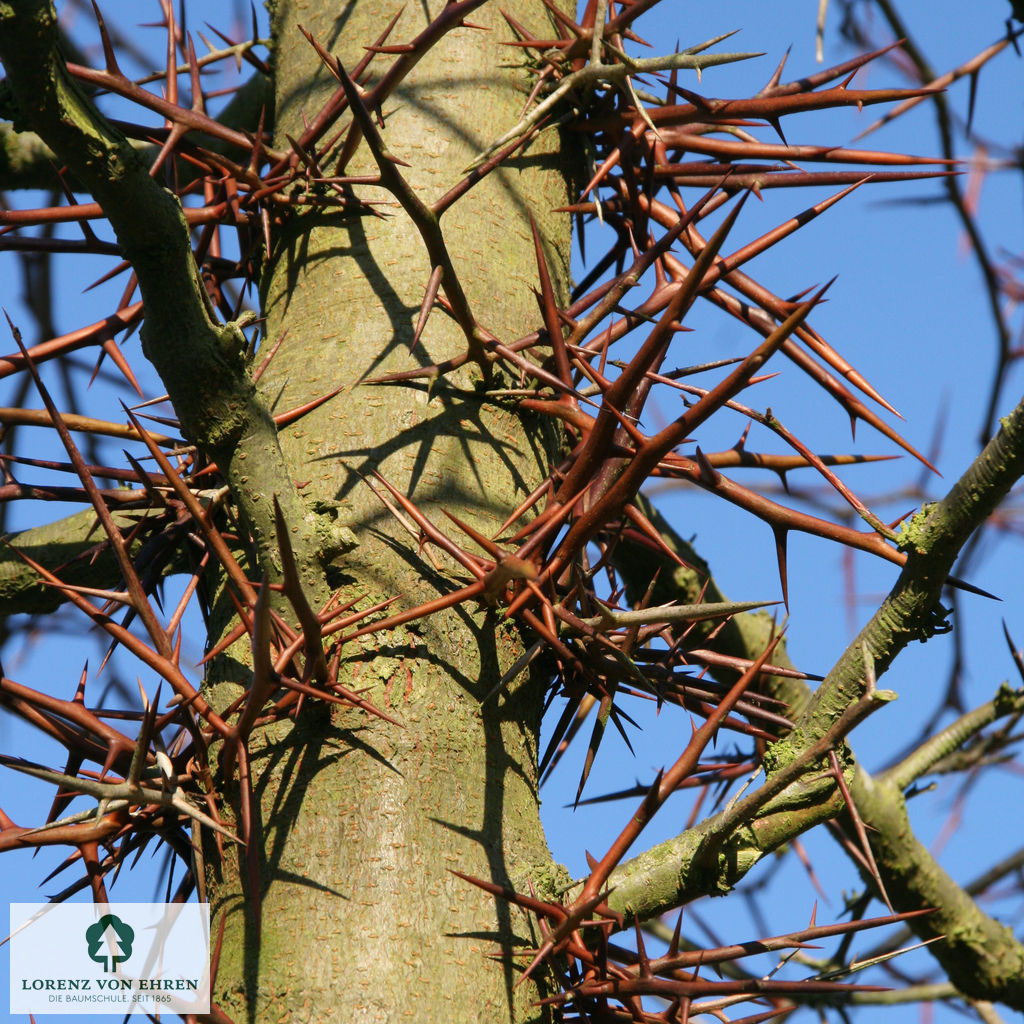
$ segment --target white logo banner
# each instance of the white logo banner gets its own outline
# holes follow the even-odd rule
[[[88,1014],[109,1013],[207,1013],[210,1007],[209,946],[209,904],[160,904],[138,903],[98,904],[16,904],[10,906],[10,1013]]]

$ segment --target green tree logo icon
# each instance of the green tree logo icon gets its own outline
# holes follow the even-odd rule
[[[116,965],[129,959],[132,953],[132,946],[135,934],[132,928],[115,915],[107,913],[85,931],[85,935],[88,945],[88,956],[94,961],[103,965],[104,972],[114,971]]]

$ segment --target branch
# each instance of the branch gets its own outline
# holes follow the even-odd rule
[[[32,131],[18,131],[12,123],[0,121],[0,190],[44,190],[53,188],[57,179],[56,169],[60,162],[54,152],[40,136]],[[269,77],[257,71],[238,88],[231,100],[218,116],[218,121],[227,127],[240,131],[256,132],[261,110],[273,104]],[[241,151],[220,138],[198,134],[193,141],[208,151],[237,160]],[[150,163],[160,153],[161,145],[131,139],[130,144],[144,163]],[[178,171],[179,184],[183,186],[199,173],[191,164],[183,161]],[[88,187],[71,174],[64,181],[72,191],[88,191]],[[219,59],[222,53],[212,54]]]
[[[938,605],[940,594],[959,552],[972,533],[986,520],[1024,472],[1024,400],[1003,420],[999,433],[992,439],[941,501],[927,504],[901,527],[901,548],[908,553],[907,562],[889,595],[841,657],[816,692],[812,703],[796,724],[797,746],[801,746],[803,735],[812,739],[824,732],[865,689],[863,650],[867,648],[879,677],[911,640],[925,640],[941,627]]]
[[[43,190],[53,188],[55,181],[55,157],[52,151],[35,132],[17,131],[11,123],[0,123],[0,188],[7,190],[22,188]]]
[[[1024,1010],[1024,948],[1010,929],[985,914],[971,896],[947,875],[913,833],[902,792],[889,781],[874,779],[863,771],[856,776],[851,787],[857,809],[871,830],[871,845],[888,894],[896,910],[924,906],[936,907],[935,912],[912,922],[915,933],[923,939],[944,936],[943,940],[928,947],[959,991],[976,999],[1000,1001],[1018,1010]]]
[[[879,676],[910,641],[932,634],[939,595],[959,552],[974,530],[986,520],[1024,471],[1024,405],[1022,401],[942,501],[928,505],[901,530],[908,561],[889,596],[813,695],[800,679],[765,677],[773,695],[788,700],[798,725],[786,740],[772,748],[775,764],[799,764],[809,748],[818,745],[868,689],[863,652],[869,650]],[[1024,1008],[1024,948],[1008,929],[994,921],[939,866],[911,830],[901,789],[887,779],[876,780],[853,761],[851,792],[859,814],[873,830],[872,849],[887,892],[896,910],[936,907],[938,911],[914,922],[914,931],[923,939],[945,934],[946,939],[929,947],[956,986],[969,996]],[[695,871],[693,861],[706,837],[719,827],[721,814],[627,863],[610,880],[617,888],[610,901],[628,903],[628,913],[643,917],[667,909],[674,888],[677,904],[705,892],[719,892],[743,876],[765,853],[824,819],[822,804],[790,813],[757,818],[740,828],[718,857],[718,872]],[[644,509],[669,545],[703,573],[677,568],[656,586],[651,601],[692,601],[707,567],[652,509]],[[747,640],[762,632],[754,623],[765,616],[737,615],[714,641],[729,653],[748,658],[755,656],[764,639],[747,646]],[[647,585],[640,558],[625,544],[616,565],[636,593]],[[726,599],[711,583],[702,594],[705,601]],[[784,652],[777,651],[773,660],[783,665]],[[836,802],[834,792],[825,805]]]
[[[557,105],[562,99],[576,89],[604,84],[619,84],[629,81],[630,76],[666,70],[692,69],[699,72],[706,68],[749,59],[764,55],[757,52],[722,53],[699,55],[698,51],[719,40],[715,39],[684,52],[653,58],[630,61],[623,53],[618,56],[626,62],[619,64],[588,64],[579,70],[566,75],[552,91],[514,126],[474,159],[467,170],[479,166],[505,145],[538,125]]]
[[[66,597],[59,589],[44,584],[37,573],[18,556],[21,551],[72,586],[106,587],[115,583],[120,576],[115,557],[107,545],[94,509],[88,508],[63,519],[32,528],[6,538],[0,549],[0,616],[22,613],[35,614],[53,611],[66,601]],[[127,534],[146,516],[146,512],[112,510],[111,514],[116,524]],[[129,549],[134,556],[142,545],[140,540]]]
[[[97,112],[70,76],[56,49],[57,17],[49,0],[23,0],[0,7],[0,54],[20,116],[16,127],[34,130],[101,205],[137,275],[147,314],[141,333],[145,353],[157,369],[176,409],[184,435],[217,461],[257,541],[261,563],[276,580],[274,515],[266,496],[277,492],[287,521],[301,530],[294,539],[303,570],[316,569],[316,539],[310,516],[292,485],[278,442],[276,428],[245,367],[242,323],[217,324],[193,257],[189,233],[179,201],[150,176],[145,165],[126,138]],[[321,578],[320,572],[304,572],[311,580]]]
[[[945,580],[964,543],[992,513],[1024,471],[1024,401],[1002,420],[997,434],[940,502],[927,505],[902,528],[903,547],[909,558],[893,590],[823,682],[795,728],[792,740],[799,750],[802,737],[812,736],[864,688],[863,665],[856,663],[862,646],[871,652],[880,675],[911,640],[928,638],[936,627],[936,607]],[[1024,948],[1011,931],[984,913],[974,900],[942,870],[912,832],[898,779],[874,779],[860,771],[851,787],[856,805],[865,823],[875,830],[871,845],[882,877],[895,909],[932,905],[937,911],[913,925],[921,938],[945,935],[945,941],[933,945],[932,952],[959,990],[977,999],[1001,1001],[1019,1010],[1024,1008]]]
[[[1014,691],[1005,682],[994,699],[962,715],[939,733],[923,743],[896,765],[886,771],[883,778],[902,792],[921,776],[933,770],[940,762],[951,756],[986,727],[1002,717],[1024,713],[1024,688]]]
[[[865,695],[823,736],[782,767],[769,773],[761,788],[695,827],[634,858],[611,876],[608,906],[628,918],[659,915],[703,895],[720,895],[729,891],[761,858],[811,828],[841,814],[845,806],[842,794],[819,769],[828,752],[841,748],[846,735],[868,715],[895,697],[889,690]],[[808,782],[804,777],[813,773],[815,777]]]

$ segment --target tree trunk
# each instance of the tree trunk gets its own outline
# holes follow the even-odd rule
[[[213,998],[237,1020],[368,1021],[425,1020],[488,1021],[541,1019],[535,987],[514,987],[524,962],[493,954],[538,944],[522,914],[449,873],[453,869],[509,885],[552,891],[553,871],[538,815],[536,750],[542,695],[539,683],[521,675],[509,694],[483,701],[523,648],[516,631],[485,606],[467,605],[344,645],[341,679],[403,722],[400,729],[356,709],[304,708],[296,724],[255,733],[249,747],[263,846],[215,865],[210,889],[214,926],[227,922]],[[513,386],[470,365],[432,385],[364,386],[361,379],[442,360],[466,350],[465,336],[443,310],[436,308],[415,351],[409,345],[432,267],[415,227],[389,193],[360,187],[360,198],[381,200],[380,216],[322,212],[296,214],[275,236],[262,284],[268,338],[287,336],[261,384],[276,409],[286,409],[345,384],[345,391],[282,436],[282,447],[303,497],[322,512],[327,502],[360,543],[310,589],[319,597],[335,588],[361,608],[398,596],[390,611],[419,604],[466,582],[445,559],[435,568],[360,477],[376,470],[465,548],[475,549],[440,512],[445,508],[489,535],[544,476],[556,440],[544,423],[524,423],[512,406],[483,396],[483,389]],[[490,29],[457,28],[435,47],[384,106],[386,143],[420,197],[430,203],[458,181],[470,160],[518,119],[533,78],[518,68],[522,52],[500,44],[512,34],[494,8],[470,15]],[[552,130],[469,192],[441,220],[449,251],[478,322],[505,342],[530,331],[540,319],[531,287],[537,279],[528,211],[537,219],[561,301],[568,283],[568,217],[550,212],[567,201],[557,133]],[[392,15],[375,3],[322,4],[279,2],[274,11],[277,139],[285,148],[337,86],[297,27],[299,23],[351,70]],[[426,3],[409,5],[388,42],[406,42],[426,25]],[[261,855],[262,913],[256,923],[242,857]],[[515,16],[543,36],[550,28],[541,3],[520,4]],[[375,173],[365,142],[345,173]],[[378,55],[361,84],[368,89],[394,58]]]

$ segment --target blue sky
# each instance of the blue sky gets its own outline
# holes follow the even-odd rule
[[[945,206],[918,201],[940,193],[935,182],[866,186],[793,238],[749,265],[749,273],[781,295],[792,295],[840,275],[812,322],[903,414],[899,429],[911,443],[934,454],[943,479],[921,472],[909,459],[849,469],[842,478],[868,501],[923,482],[929,497],[940,496],[975,455],[997,347],[979,276],[954,217]],[[684,3],[667,0],[639,29],[660,50],[741,29],[726,48],[767,51],[758,60],[707,72],[699,89],[708,96],[734,96],[761,86],[790,46],[786,79],[814,72],[814,4]],[[794,535],[790,541],[790,656],[810,672],[825,673],[897,577],[894,567],[854,558],[856,604],[847,601],[841,553],[823,541]],[[1020,774],[1005,770],[976,785],[965,806],[957,807],[957,783],[946,781],[912,803],[914,825],[925,842],[942,842],[942,864],[962,882],[1024,842],[1020,816],[1006,809],[1021,806]],[[963,601],[958,627],[965,639],[964,697],[967,708],[988,699],[1015,672],[1003,641],[1001,620],[1024,645],[1021,541],[1017,534],[990,537],[970,580],[1002,598],[999,604],[975,597]],[[660,490],[655,498],[710,562],[724,591],[734,599],[776,600],[780,595],[771,535],[766,527],[694,490]],[[883,765],[931,712],[944,686],[954,645],[950,636],[908,649],[881,682],[901,697],[854,734],[854,747],[867,768]],[[893,454],[893,445],[862,424],[851,444],[848,419],[788,363],[779,363],[780,375],[743,399],[761,410],[770,406],[783,423],[817,450]],[[1004,0],[968,5],[943,2],[902,4],[915,37],[940,72],[958,65],[1001,36],[1008,7]],[[562,811],[574,790],[582,754],[569,753],[542,796],[552,852],[578,876],[584,869],[582,834],[591,852],[600,852],[624,824],[633,804]],[[632,784],[674,760],[690,726],[668,713],[648,723],[635,759],[616,736],[609,736],[587,788],[591,794]],[[1008,50],[980,77],[974,126],[977,136],[1010,146],[1020,145],[1022,63]],[[771,932],[785,932],[806,922],[816,898],[793,857],[783,863],[761,865],[746,882]],[[977,215],[993,253],[1021,252],[1022,207],[1019,176],[994,171],[985,178]],[[28,657],[5,653],[6,674],[69,695],[86,656],[97,665],[97,644],[61,643],[59,658],[43,636]],[[878,115],[869,109],[795,117],[784,125],[789,142],[847,144]],[[717,311],[697,311],[686,343],[699,361],[746,353],[752,340]],[[833,904],[819,908],[819,922],[842,911],[841,892],[860,888],[859,880],[828,837],[815,835],[805,842]],[[111,291],[78,295],[79,289],[110,266],[97,258],[60,281],[62,293],[76,297],[57,313],[60,332],[107,313]],[[927,104],[858,145],[936,155],[939,144]],[[768,192],[762,204],[749,201],[734,232],[737,246],[826,194]],[[0,894],[5,901],[41,898],[61,885],[36,886],[56,860],[19,854],[4,857]],[[703,901],[694,910],[734,940],[758,934],[743,899]],[[18,823],[28,823],[40,789],[8,773],[0,778],[0,804]],[[0,718],[0,746],[57,765],[60,757],[7,718]],[[17,272],[8,255],[0,254],[2,301],[15,319],[30,323],[20,304]],[[153,898],[153,873],[142,870],[113,890],[121,898]],[[651,841],[678,830],[689,812],[685,797],[651,826]],[[156,20],[156,11],[125,1],[103,5],[108,19]],[[739,415],[718,421],[719,431],[701,445],[729,447],[747,425]],[[837,38],[838,8],[826,29],[825,64],[849,58],[854,52]],[[888,521],[922,500],[915,494],[872,506]],[[1020,396],[1020,373],[1011,371],[998,409],[1005,414]],[[967,82],[960,82],[947,93],[957,117],[966,116]],[[869,88],[900,80],[880,66],[859,80]],[[1020,899],[1001,903],[998,910],[1020,931]],[[17,510],[25,523],[59,513],[35,506]],[[882,1020],[909,1020],[916,1010],[871,1011]],[[754,431],[749,446],[781,450]],[[0,993],[5,987],[7,956],[0,956]],[[219,23],[207,4],[201,16]],[[940,1009],[937,1022],[954,1018]]]

